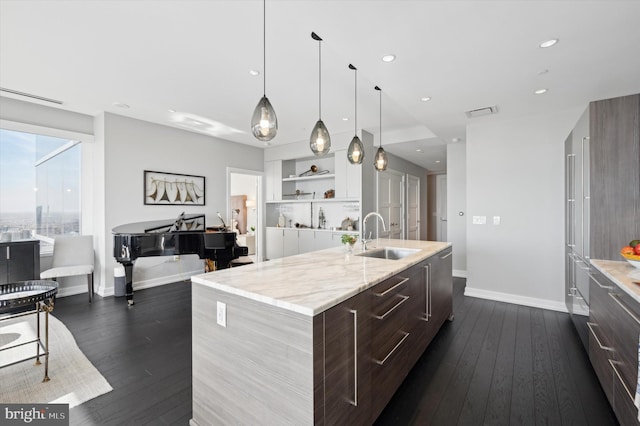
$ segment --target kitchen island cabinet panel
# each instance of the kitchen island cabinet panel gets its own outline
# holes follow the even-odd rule
[[[631,279],[638,271],[625,262],[601,260],[591,260],[593,266],[590,272],[591,280],[591,297],[589,326],[590,330],[589,357],[603,389],[620,423],[624,425],[640,425],[637,419],[637,409],[633,404],[638,376],[638,341],[640,334],[640,296],[631,296],[637,291]]]
[[[312,424],[314,409],[314,365],[313,318],[196,284],[192,289],[193,395],[193,419],[198,425],[219,424]],[[216,301],[226,303],[226,328],[217,324]]]
[[[412,315],[409,283],[411,270],[450,247],[449,243],[397,240],[380,240],[378,245],[418,249],[415,254],[395,261],[347,254],[341,248],[329,249],[192,277],[193,411],[192,426],[211,424],[281,424],[368,425],[373,423],[414,365],[407,357],[409,350],[408,316]],[[425,289],[424,274],[418,273],[418,281]],[[417,307],[421,310],[427,306],[426,301]]]
[[[370,360],[371,332],[369,316],[370,312],[370,294],[366,292],[358,295],[323,313],[324,350],[315,353],[316,362],[324,361],[321,371],[324,371],[324,399],[326,424],[369,424],[371,413],[371,364]]]

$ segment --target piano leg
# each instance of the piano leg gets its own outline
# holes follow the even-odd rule
[[[126,292],[125,294],[128,306],[132,306],[134,304],[133,297],[132,275],[133,271],[133,267],[134,263],[132,262],[123,263],[125,271],[125,277],[126,289],[125,287]]]

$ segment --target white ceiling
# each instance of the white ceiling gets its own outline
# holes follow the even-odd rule
[[[382,87],[382,140],[386,150],[433,171],[445,170],[446,144],[459,137],[464,143],[466,126],[472,120],[501,120],[588,105],[588,101],[640,92],[640,1],[500,1],[266,0],[267,94],[278,114],[279,132],[272,145],[307,140],[318,117],[318,43],[309,36],[313,30],[322,37],[322,118],[332,134],[354,131],[354,74],[347,66],[352,62],[358,69],[358,126],[379,135],[379,97],[373,86]],[[105,0],[61,1],[0,0],[0,87],[64,101],[61,108],[93,115],[105,111],[208,133],[240,143],[263,147],[250,133],[249,124],[254,107],[262,95],[263,76],[250,76],[249,69],[263,71],[262,0],[109,1]],[[494,116],[469,119],[463,112],[496,104],[500,112]],[[551,49],[538,48],[540,41],[559,37],[559,43]],[[398,56],[395,62],[383,63],[380,58],[389,52]],[[532,94],[539,87],[550,90],[544,95]],[[130,105],[127,110],[113,105],[115,101]],[[428,102],[419,101],[424,95],[433,98]],[[25,99],[2,92],[3,96]]]

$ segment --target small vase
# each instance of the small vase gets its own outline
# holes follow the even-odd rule
[[[353,248],[355,243],[348,243],[346,244],[345,245],[345,252],[349,254],[353,253]]]

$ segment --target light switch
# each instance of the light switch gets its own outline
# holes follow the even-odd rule
[[[473,216],[472,223],[475,224],[482,225],[486,224],[486,216]]]
[[[499,216],[493,216],[493,225],[500,225],[501,221],[501,217]]]
[[[217,304],[217,324],[223,327],[226,327],[226,304],[222,302],[218,301]]]

